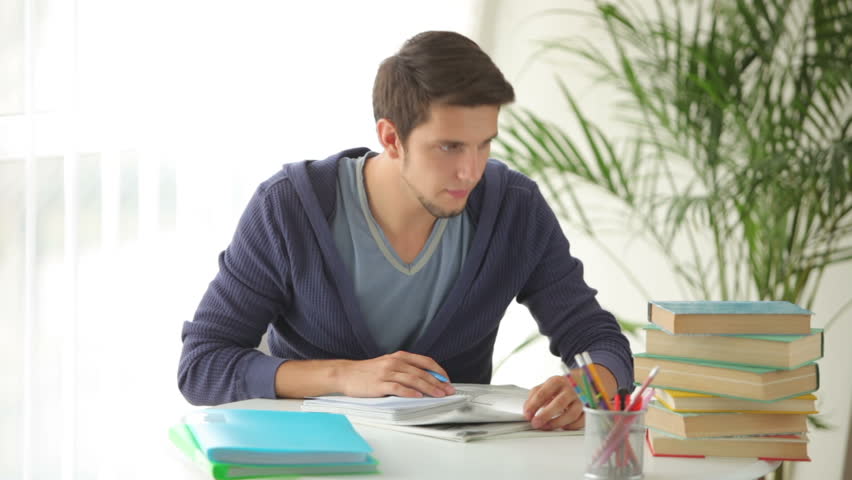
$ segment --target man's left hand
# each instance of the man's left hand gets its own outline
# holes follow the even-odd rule
[[[528,398],[524,405],[524,415],[527,420],[531,421],[533,428],[541,430],[551,430],[561,428],[567,430],[583,428],[584,424],[583,405],[570,385],[565,376],[553,376],[542,384],[537,386],[532,389]]]
[[[565,376],[553,376],[543,383],[533,388],[524,406],[524,415],[532,424],[533,428],[541,430],[552,430],[556,429],[573,430],[583,428],[585,421],[583,411],[583,405]],[[607,392],[611,395],[615,394],[617,389],[614,375],[606,368],[596,364],[596,369]],[[582,370],[576,369],[571,372],[573,378],[579,383]]]

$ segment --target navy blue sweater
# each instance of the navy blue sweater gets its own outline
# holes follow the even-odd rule
[[[243,214],[230,245],[219,257],[219,270],[202,299],[192,322],[185,322],[182,330],[183,347],[178,371],[179,388],[188,401],[197,405],[211,405],[251,398],[275,398],[274,379],[277,368],[287,359],[369,359],[383,354],[369,332],[359,308],[351,278],[335,247],[329,223],[335,209],[338,159],[364,155],[368,149],[350,149],[323,160],[286,164],[282,170],[260,185]],[[491,377],[493,348],[500,320],[513,298],[528,307],[543,334],[550,338],[550,351],[572,366],[575,353],[589,351],[594,361],[612,370],[620,386],[632,386],[632,360],[629,344],[611,314],[601,308],[595,298],[596,292],[584,282],[582,262],[570,255],[569,246],[556,218],[532,180],[496,161],[489,160],[483,179],[471,193],[467,207],[476,229],[465,264],[441,308],[410,351],[434,358],[449,374],[453,382],[488,383]],[[267,328],[271,356],[255,350]]]

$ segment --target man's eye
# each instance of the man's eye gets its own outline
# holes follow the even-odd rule
[[[452,152],[457,151],[461,149],[461,146],[457,144],[442,144],[441,147],[440,147],[442,151],[448,152]]]

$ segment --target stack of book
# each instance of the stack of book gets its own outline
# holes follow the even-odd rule
[[[343,415],[326,413],[227,409],[210,408],[186,416],[181,423],[169,429],[169,439],[188,459],[216,479],[229,479],[327,474],[368,473],[377,472],[377,462],[369,453],[373,450]]]
[[[650,451],[657,456],[703,457],[708,456],[756,457],[765,459],[808,461],[807,415],[816,413],[814,392],[819,388],[819,371],[815,361],[823,356],[823,331],[810,326],[812,312],[788,302],[650,302],[648,308],[650,323],[644,327],[646,334],[646,353],[635,354],[635,375],[637,383],[643,382],[655,365],[661,367],[651,385],[656,388],[656,397],[646,416]]]

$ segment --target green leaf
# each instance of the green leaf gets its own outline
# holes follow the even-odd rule
[[[686,298],[783,299],[810,305],[828,267],[852,260],[852,114],[852,74],[852,5],[848,2],[773,0],[736,0],[701,2],[686,10],[679,1],[655,0],[650,16],[638,2],[597,2],[594,12],[615,55],[589,40],[565,36],[541,42],[549,60],[566,58],[585,66],[589,76],[619,92],[612,101],[617,110],[614,121],[629,132],[616,139],[610,124],[591,122],[580,92],[569,90],[556,72],[554,80],[567,104],[559,119],[546,119],[527,110],[511,117],[509,158],[540,182],[562,218],[577,224],[632,280],[637,278],[609,248],[602,237],[623,222],[623,232],[658,248]],[[579,186],[600,189],[619,205],[618,217],[582,201]],[[556,126],[567,120],[578,125],[569,130]],[[643,292],[648,280],[633,282]],[[584,72],[572,62],[572,72]]]

